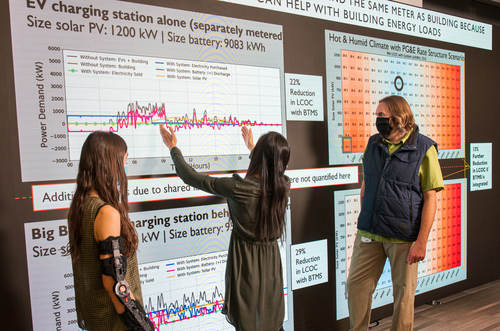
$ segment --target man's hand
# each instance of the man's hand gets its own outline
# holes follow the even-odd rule
[[[407,261],[410,265],[414,263],[417,263],[425,259],[426,251],[426,244],[422,244],[418,241],[416,241],[412,246],[410,249]]]

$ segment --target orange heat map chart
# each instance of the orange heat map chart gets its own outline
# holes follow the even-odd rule
[[[437,210],[435,220],[427,241],[426,259],[419,263],[418,277],[416,293],[422,293],[466,279],[466,253],[465,244],[466,222],[465,210],[466,192],[466,179],[445,180],[445,189],[437,194]],[[337,318],[340,319],[348,316],[345,285],[349,272],[354,242],[357,230],[357,221],[360,209],[359,190],[335,191],[335,220],[336,256],[337,302]],[[392,291],[391,270],[387,261],[374,293],[372,308],[379,307],[392,302]]]
[[[422,261],[419,267],[419,276],[428,275],[461,266],[461,243],[462,237],[461,222],[462,189],[461,184],[448,184],[441,193],[437,194],[437,210],[435,222],[431,231],[428,241],[426,259]]]
[[[402,52],[383,52],[373,49],[368,45],[330,45],[327,40],[327,83],[329,103],[328,115],[330,164],[359,163],[369,137],[377,132],[375,124],[376,116],[375,111],[380,99],[390,95],[400,95],[406,99],[411,108],[420,133],[429,137],[438,143],[439,159],[464,157],[464,61],[449,61],[451,55],[441,52],[428,50],[428,54],[439,54],[440,57],[408,56]],[[385,40],[390,49],[397,49],[398,43]]]

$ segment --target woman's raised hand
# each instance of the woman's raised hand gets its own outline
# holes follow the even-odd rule
[[[252,151],[254,147],[253,136],[252,130],[246,127],[247,126],[242,126],[241,132],[242,130],[242,136],[244,140],[245,144],[250,151]]]
[[[160,133],[162,137],[162,139],[164,143],[168,148],[170,150],[175,147],[176,147],[177,143],[177,138],[171,126],[168,126],[168,130],[165,128],[163,124],[160,124]]]

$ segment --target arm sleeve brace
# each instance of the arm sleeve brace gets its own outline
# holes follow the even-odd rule
[[[125,281],[125,277],[127,269],[127,259],[124,255],[124,246],[122,237],[109,237],[98,243],[98,250],[101,255],[105,255],[112,254],[113,256],[105,259],[101,259],[101,269],[103,274],[111,277],[115,280],[114,293],[120,301],[125,307],[125,312],[119,315],[121,319],[127,327],[134,331],[154,331],[154,325],[147,316],[144,309],[138,301],[131,298],[130,285]]]

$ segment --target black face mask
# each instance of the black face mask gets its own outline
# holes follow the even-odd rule
[[[377,117],[376,120],[376,128],[383,138],[387,138],[392,131],[393,127],[389,124],[390,120],[390,117]]]

